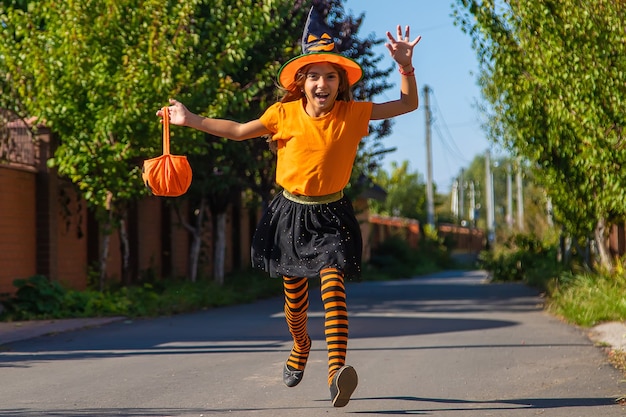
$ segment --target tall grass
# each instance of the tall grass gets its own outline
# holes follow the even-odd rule
[[[626,278],[623,274],[615,273],[582,273],[578,274],[568,273],[562,274],[550,294],[547,306],[551,312],[564,318],[568,321],[586,327],[609,321],[626,321]]]

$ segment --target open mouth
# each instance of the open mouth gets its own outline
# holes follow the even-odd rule
[[[331,94],[325,93],[315,93],[315,98],[319,100],[322,103],[326,102],[328,99],[330,95]]]

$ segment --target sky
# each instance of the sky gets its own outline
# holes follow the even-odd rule
[[[476,53],[471,47],[471,38],[456,27],[452,16],[452,0],[345,0],[344,5],[346,12],[356,16],[366,14],[357,36],[364,38],[373,33],[377,39],[386,37],[387,30],[395,36],[397,25],[410,26],[411,41],[420,34],[422,38],[415,48],[413,62],[420,95],[420,108],[414,112],[394,118],[393,134],[383,139],[386,147],[397,147],[396,151],[387,155],[384,160],[383,169],[390,171],[392,161],[401,162],[408,160],[410,172],[418,171],[425,181],[427,172],[426,141],[426,129],[423,93],[425,84],[430,88],[429,100],[432,117],[431,132],[433,180],[439,193],[448,192],[461,169],[469,166],[474,157],[490,149],[490,144],[480,126],[481,115],[476,106],[481,99],[479,88],[477,84],[478,67]],[[398,99],[400,75],[395,71],[389,81],[395,85],[382,95],[374,98],[375,102]],[[386,68],[393,63],[386,48],[382,43],[374,53],[385,55],[385,60],[379,64]]]

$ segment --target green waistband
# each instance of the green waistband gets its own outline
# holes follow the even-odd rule
[[[283,190],[284,197],[294,202],[301,204],[306,204],[310,205],[319,204],[326,204],[330,203],[335,202],[343,198],[343,190],[335,193],[326,195],[318,196],[311,196],[295,195],[291,193],[286,190]]]

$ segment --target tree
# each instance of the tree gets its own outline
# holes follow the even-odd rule
[[[602,0],[591,3],[569,0],[558,2],[539,0],[522,1],[512,0],[502,2],[457,0],[455,13],[458,22],[471,37],[481,63],[481,88],[490,108],[489,135],[516,154],[530,161],[536,180],[546,189],[553,204],[555,217],[575,239],[595,239],[601,266],[611,268],[611,262],[606,243],[608,225],[625,218],[626,179],[620,171],[626,160],[626,148],[623,144],[626,115],[623,111],[626,101],[626,62],[622,58],[626,52],[624,39],[626,3]]]
[[[189,82],[188,71],[179,65],[194,42],[192,12],[197,2],[186,2],[166,7],[159,1],[113,0],[63,2],[52,0],[31,2],[23,9],[7,7],[2,12],[0,29],[3,40],[0,51],[3,104],[44,123],[60,138],[60,143],[50,164],[75,184],[100,222],[103,238],[100,266],[100,288],[104,286],[104,274],[110,233],[119,226],[123,244],[124,273],[128,271],[129,243],[125,238],[125,213],[129,203],[146,194],[145,187],[141,186],[139,161],[147,155],[154,155],[160,147],[160,133],[154,119],[155,104],[164,96]]]
[[[396,216],[415,219],[425,223],[426,217],[426,185],[421,175],[417,172],[409,172],[409,163],[405,160],[399,166],[396,162],[392,162],[390,174],[383,169],[379,169],[375,178],[376,183],[386,190],[387,194],[385,201],[371,201],[370,205],[372,210],[376,213],[392,216]]]
[[[118,0],[60,2],[53,0],[45,0],[17,8],[5,6],[0,15],[0,30],[3,40],[0,50],[0,69],[3,107],[17,110],[19,114],[33,116],[46,123],[58,136],[61,142],[50,164],[77,185],[88,205],[97,215],[103,229],[100,285],[103,286],[109,236],[118,226],[124,243],[125,212],[129,204],[146,194],[139,175],[141,160],[161,152],[161,136],[154,112],[168,97],[177,96],[194,108],[202,102],[208,115],[222,116],[235,106],[245,107],[255,94],[254,88],[243,88],[227,74],[243,71],[258,45],[265,45],[264,36],[284,21],[286,7],[293,5],[286,1],[265,2],[261,8],[252,0],[239,2],[198,0],[168,4],[158,1]],[[171,147],[178,153],[201,155],[209,150],[200,132],[173,130]],[[129,252],[127,243],[124,257],[126,266]]]

